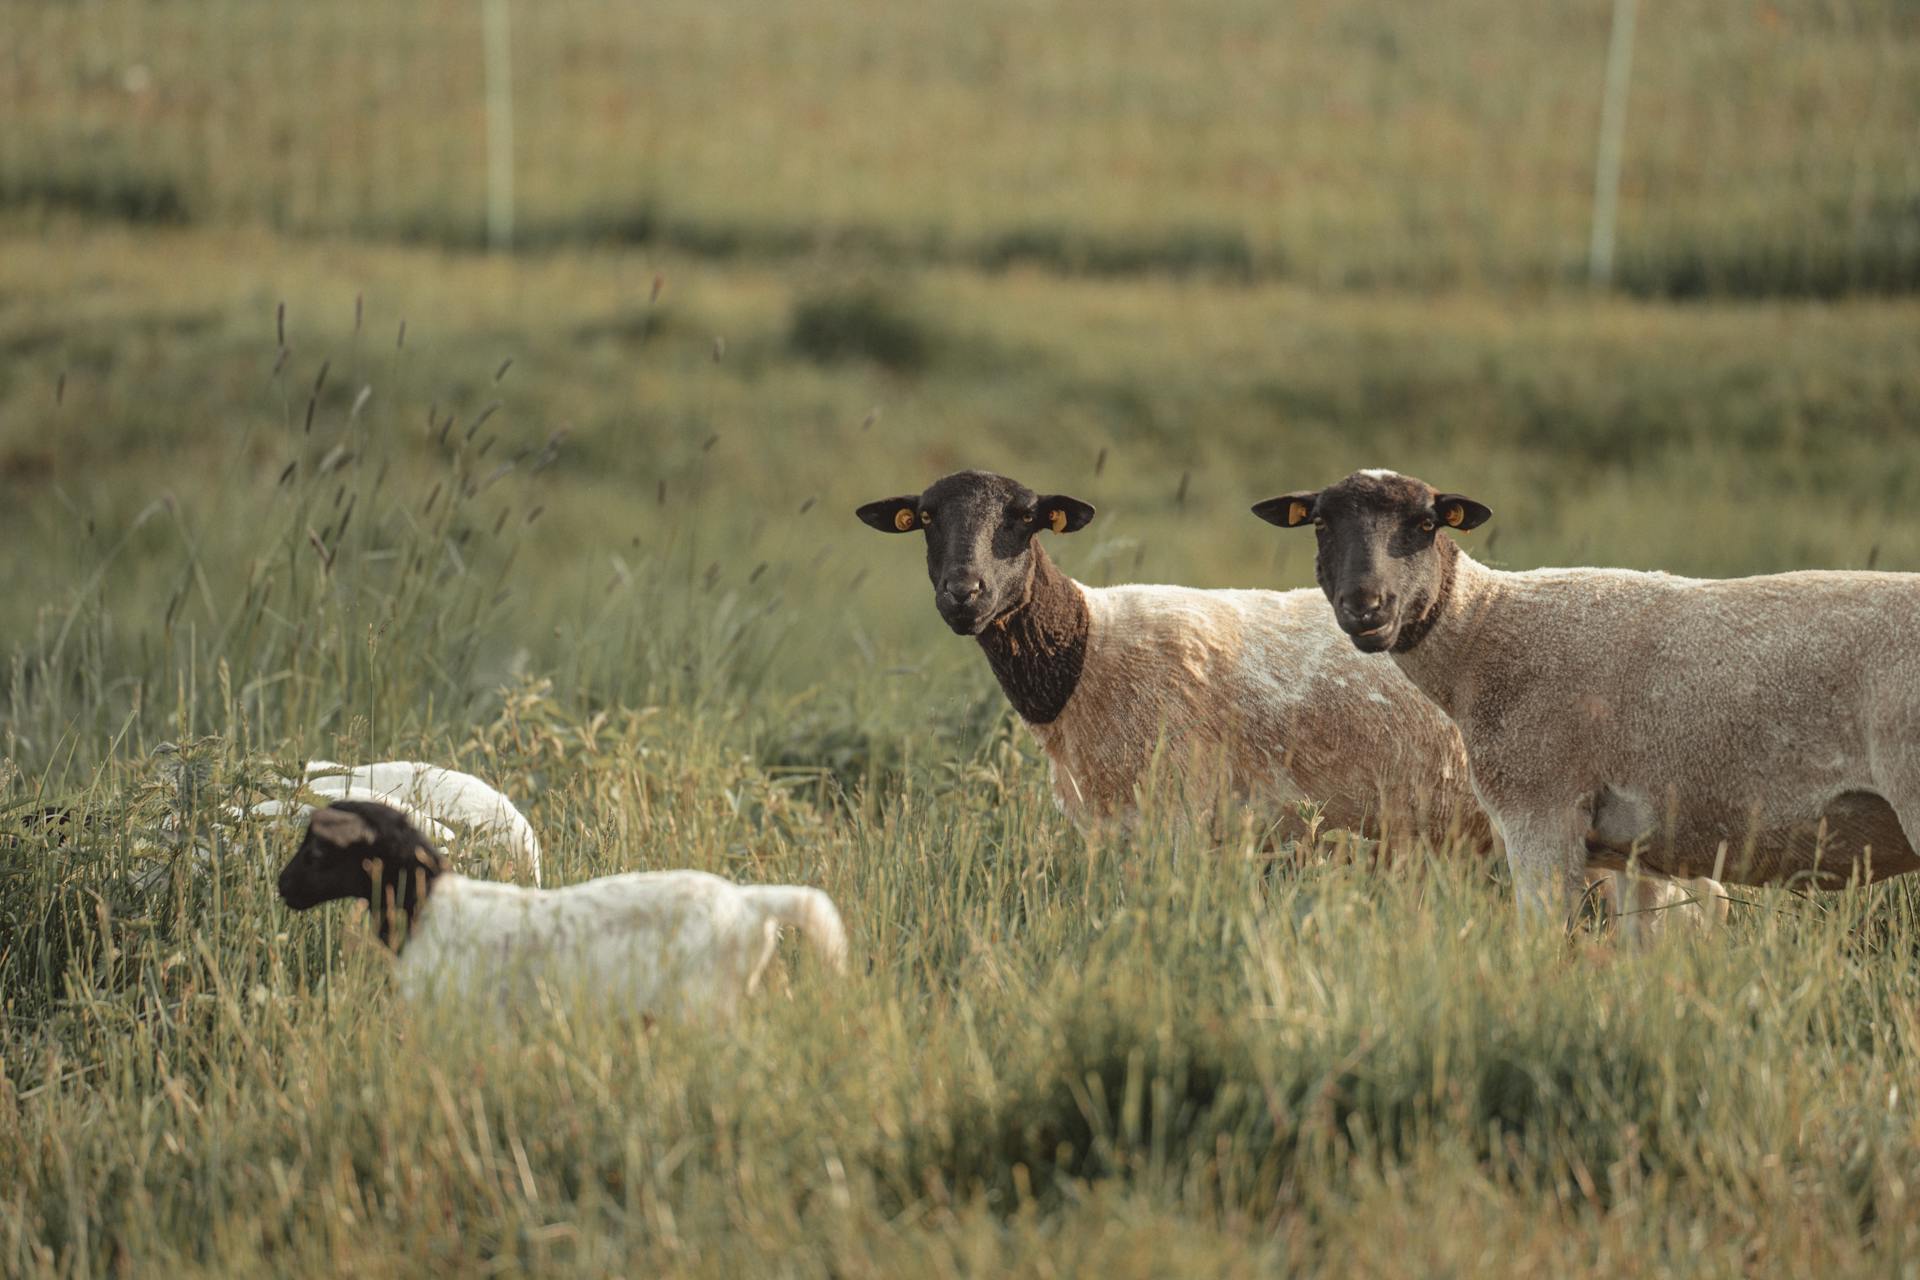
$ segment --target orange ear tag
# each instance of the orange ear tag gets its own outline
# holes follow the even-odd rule
[[[1465,516],[1464,508],[1457,504],[1452,504],[1448,509],[1445,515],[1445,522],[1451,527],[1458,527],[1463,523]]]
[[[1050,526],[1055,533],[1065,533],[1068,521],[1068,515],[1064,509],[1054,509],[1050,514]]]
[[[1307,505],[1303,502],[1295,501],[1290,504],[1288,514],[1288,526],[1296,526],[1306,521],[1309,513]]]
[[[896,513],[894,521],[897,530],[903,532],[909,531],[915,527],[915,517],[912,511],[906,508],[901,508]]]

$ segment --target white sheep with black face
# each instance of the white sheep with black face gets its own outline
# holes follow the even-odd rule
[[[1276,818],[1303,798],[1317,802],[1324,823],[1369,834],[1411,827],[1484,847],[1493,834],[1472,790],[1461,738],[1445,715],[1391,664],[1369,660],[1344,639],[1320,591],[1206,590],[1177,586],[1088,587],[1060,572],[1039,542],[1041,533],[1072,534],[1094,519],[1094,507],[1066,494],[1039,494],[1004,476],[967,470],[944,477],[923,492],[864,504],[856,516],[882,533],[923,533],[936,608],[952,631],[977,639],[1004,691],[1049,756],[1055,800],[1078,827],[1134,817],[1156,763],[1173,793],[1205,806],[1224,790]],[[1724,911],[1724,901],[1700,886],[1596,874],[1598,900],[1628,931],[1659,927],[1674,917],[1696,922]]]
[[[1504,836],[1521,909],[1559,915],[1594,867],[1620,866],[1630,858],[1657,872],[1751,883],[1785,880],[1832,886],[1920,869],[1920,574],[1806,571],[1720,581],[1596,567],[1502,572],[1477,563],[1437,529],[1474,529],[1491,515],[1479,502],[1391,472],[1362,472],[1320,491],[1288,494],[1256,506],[1255,513],[1283,527],[1316,526],[1319,582],[1355,646],[1390,659],[1459,725],[1471,762],[1474,786]]]
[[[306,837],[279,877],[278,892],[291,909],[304,910],[341,898],[365,900],[381,940],[394,951],[396,983],[409,999],[473,1001],[497,1007],[532,1007],[544,988],[609,1003],[626,1012],[654,1017],[730,1018],[759,982],[785,925],[799,930],[818,959],[836,973],[845,972],[848,943],[840,915],[826,893],[802,886],[743,886],[706,873],[683,870],[616,874],[560,889],[542,890],[467,878],[449,871],[440,853],[400,811],[384,803],[344,800],[313,812]]]

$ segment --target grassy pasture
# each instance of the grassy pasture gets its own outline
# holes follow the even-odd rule
[[[0,1253],[10,1271],[183,1270],[959,1273],[1566,1270],[1898,1271],[1913,1238],[1916,903],[1906,885],[1811,900],[1751,892],[1725,935],[1633,954],[1515,934],[1496,867],[1473,852],[1413,846],[1382,876],[1336,840],[1268,859],[1237,814],[1210,836],[1158,820],[1128,840],[1084,843],[1050,807],[1043,768],[978,658],[933,617],[916,546],[871,535],[849,509],[963,463],[994,464],[1096,501],[1101,517],[1057,552],[1086,579],[1304,584],[1311,554],[1243,514],[1252,498],[1385,458],[1481,494],[1498,512],[1479,549],[1505,564],[1588,560],[1724,573],[1824,564],[1920,565],[1919,482],[1901,448],[1917,386],[1912,303],[1692,306],[1583,299],[1355,296],[1201,282],[732,265],[615,250],[514,259],[36,218],[10,227],[0,257],[0,531],[11,554],[0,964],[6,1070],[0,1104]],[[836,989],[797,957],[738,1033],[611,1026],[557,1003],[506,1036],[402,1014],[349,915],[290,918],[270,891],[286,837],[249,826],[227,837],[210,880],[160,831],[205,832],[211,809],[291,759],[445,758],[526,799],[559,883],[632,866],[686,865],[825,886],[849,915],[863,972]],[[27,818],[44,801],[76,802],[100,824],[64,844]]]
[[[977,654],[936,619],[917,542],[865,530],[851,508],[975,464],[1095,502],[1097,521],[1051,548],[1084,581],[1306,586],[1312,549],[1246,514],[1253,500],[1385,463],[1476,495],[1497,513],[1470,546],[1495,564],[1604,563],[1716,575],[1855,565],[1920,572],[1920,299],[1920,30],[1910,3],[1644,4],[1630,115],[1619,294],[1579,290],[1607,6],[1332,4],[759,5],[513,6],[520,253],[480,254],[484,117],[477,5],[0,0],[0,1222],[0,1275],[471,1275],[1914,1274],[1920,1181],[1920,891],[1903,883],[1814,898],[1744,891],[1725,932],[1633,951],[1517,930],[1497,861],[1392,835],[1390,874],[1337,834],[1275,851],[1231,808],[1204,832],[1153,812],[1133,834],[1084,840],[1052,808],[1043,763]],[[589,1016],[566,991],[506,1030],[399,1008],[353,912],[289,915],[272,892],[287,833],[212,817],[308,757],[435,759],[477,771],[522,802],[547,845],[550,884],[662,865],[821,885],[847,914],[857,972],[835,985],[791,947],[740,1028],[646,1027]],[[50,831],[34,815],[55,802],[85,816]]]

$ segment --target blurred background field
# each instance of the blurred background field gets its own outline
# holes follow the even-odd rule
[[[1717,575],[1812,567],[1920,568],[1920,12],[1909,3],[1663,3],[1638,13],[1612,288],[1588,285],[1588,245],[1611,4],[767,5],[0,2],[0,788],[0,1172],[0,1269],[670,1268],[860,1274],[1309,1268],[1414,1269],[1897,1270],[1912,1250],[1915,903],[1903,885],[1811,902],[1755,891],[1724,937],[1630,957],[1580,944],[1572,959],[1510,930],[1495,863],[1463,850],[1377,876],[1336,843],[1265,856],[1256,826],[1085,843],[1050,808],[1043,765],[976,652],[936,619],[917,542],[872,534],[850,510],[972,464],[1094,502],[1096,522],[1050,548],[1083,581],[1307,586],[1312,550],[1246,514],[1254,499],[1387,464],[1476,495],[1497,513],[1471,549],[1498,564],[1606,563]],[[829,888],[872,967],[836,992],[802,964],[734,1038],[546,1021],[511,1044],[443,1043],[398,1019],[351,922],[289,918],[270,892],[286,833],[246,828],[197,876],[190,847],[223,797],[308,756],[437,759],[483,773],[529,809],[559,882],[640,866],[690,865]],[[512,109],[510,226],[490,160],[487,17],[499,18]],[[49,833],[30,818],[43,803],[76,804],[96,826]],[[445,1078],[396,1102],[385,1080]]]
[[[443,0],[410,5],[8,0],[9,48],[0,58],[0,106],[13,123],[0,143],[0,197],[169,221],[232,221],[470,246],[486,239],[490,113],[510,98],[515,237],[524,245],[616,240],[732,257],[788,256],[837,245],[896,260],[1129,272],[1167,268],[1335,285],[1542,284],[1583,265],[1611,4],[1533,6],[1474,0],[1441,8],[1398,0],[1280,5],[1223,0],[1171,9],[1141,0],[915,6],[656,2],[641,10],[603,0],[524,5]],[[1920,83],[1919,16],[1902,0],[1851,3],[1682,0],[1647,6],[1638,26],[1622,208],[1622,281],[1637,293],[1821,293],[1912,288],[1920,278],[1920,167],[1911,136]]]

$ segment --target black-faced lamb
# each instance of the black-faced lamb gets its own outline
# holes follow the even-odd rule
[[[799,930],[819,960],[837,973],[845,970],[848,942],[839,914],[828,895],[811,887],[738,885],[707,873],[684,870],[618,874],[559,889],[533,889],[463,877],[450,871],[438,850],[399,810],[379,802],[343,800],[313,812],[304,841],[278,877],[279,895],[290,908],[303,911],[340,898],[365,900],[378,936],[395,954],[396,983],[409,999],[470,1000],[498,1007],[531,1007],[542,987],[582,993],[633,1014],[727,1019],[756,987],[773,954],[782,924]]]

